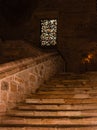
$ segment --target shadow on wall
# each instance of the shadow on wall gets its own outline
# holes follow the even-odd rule
[[[7,40],[9,41],[0,41],[0,62],[1,64],[4,63],[17,60],[20,59],[30,57],[35,57],[35,56],[43,54],[43,52],[38,49],[33,47],[31,44],[21,40],[14,41],[10,40],[12,41]]]

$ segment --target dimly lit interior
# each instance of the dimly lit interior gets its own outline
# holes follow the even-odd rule
[[[93,71],[97,70],[97,54],[96,50],[97,46],[97,38],[96,34],[97,30],[96,5],[96,0],[84,0],[80,1],[74,0],[56,0],[58,1],[52,0],[53,1],[44,0],[38,1],[40,0],[31,1],[33,0],[0,0],[0,38],[1,58],[0,63],[3,63],[11,61],[16,59],[27,57],[32,54],[25,55],[25,50],[22,49],[22,55],[20,51],[19,53],[19,48],[22,48],[23,44],[24,43],[19,43],[20,42],[25,42],[25,46],[34,46],[38,48],[40,47],[40,35],[41,27],[40,23],[41,19],[56,19],[58,20],[57,37],[57,49],[60,53],[64,59],[66,63],[66,71],[69,72],[78,72]],[[83,64],[84,57],[85,58],[87,58],[89,54],[93,55],[89,63],[87,61]],[[19,42],[17,46],[15,41],[19,41]],[[50,49],[48,46],[48,50],[50,51]],[[45,51],[45,48],[42,50]],[[11,47],[14,46],[13,48]]]
[[[97,130],[97,0],[0,0],[0,130]]]

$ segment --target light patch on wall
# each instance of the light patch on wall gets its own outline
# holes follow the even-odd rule
[[[90,63],[93,58],[94,55],[91,53],[90,52],[87,56],[87,58],[86,56],[83,60],[82,58],[82,63],[85,64],[86,63]]]

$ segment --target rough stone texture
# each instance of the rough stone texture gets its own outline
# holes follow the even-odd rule
[[[62,71],[64,67],[64,63],[61,57],[57,52],[55,52],[51,53],[45,54],[35,58],[28,58],[17,61],[4,64],[0,66],[0,102],[0,112],[6,112],[7,109],[10,109],[14,107],[16,103],[22,101],[25,97],[26,96],[31,93],[34,93],[37,88],[44,82],[49,79],[49,78],[57,73]]]

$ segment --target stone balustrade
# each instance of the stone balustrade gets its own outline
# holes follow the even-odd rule
[[[31,57],[23,59],[16,61],[3,64],[0,65],[0,113],[5,113],[7,110],[12,108],[15,107],[15,104],[21,102],[28,94],[33,93],[34,93],[37,88],[52,76],[53,76],[57,73],[63,70],[64,68],[64,62],[60,55],[56,52],[52,52],[50,53],[49,53],[34,57]]]

